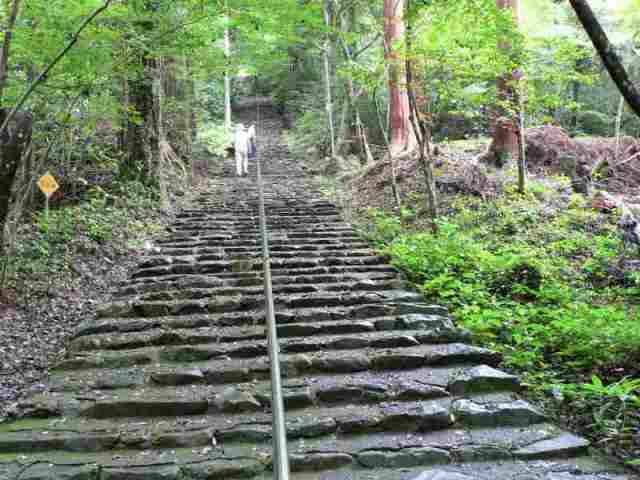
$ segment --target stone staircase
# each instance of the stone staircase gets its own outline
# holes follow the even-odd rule
[[[395,270],[341,219],[340,212],[305,181],[302,168],[288,157],[277,141],[277,117],[272,116],[272,135],[260,140],[260,149],[265,158],[265,182],[276,313],[280,342],[292,479],[487,480],[565,480],[628,479],[634,477],[590,453],[588,442],[553,425],[538,409],[518,397],[519,379],[497,369],[500,359],[496,353],[471,345],[468,333],[456,327],[443,307],[425,303],[421,295],[408,289]],[[184,210],[109,304],[102,306],[96,318],[85,321],[69,344],[69,356],[51,374],[48,391],[21,403],[22,418],[0,426],[0,480],[163,480],[272,478],[269,366],[265,336],[256,188],[253,178],[234,178],[230,162],[192,209]]]

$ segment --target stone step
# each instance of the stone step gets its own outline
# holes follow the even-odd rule
[[[196,241],[192,240],[185,241],[166,239],[164,244],[158,244],[158,241],[155,242],[160,249],[169,248],[189,249],[212,248],[247,247],[248,248],[260,248],[260,239],[256,234],[255,238],[228,238],[226,235],[223,240],[209,242],[200,240]],[[312,238],[307,241],[304,239],[288,239],[275,238],[272,234],[270,242],[270,248],[276,248],[280,247],[293,248],[300,246],[312,244],[321,247],[326,247],[339,246],[345,248],[349,248],[353,245],[362,245],[362,238],[358,237],[330,238],[331,237]]]
[[[485,365],[471,366],[461,365],[426,367],[402,371],[392,370],[380,373],[373,378],[368,371],[345,373],[315,373],[284,380],[283,385],[287,411],[315,406],[381,404],[451,398],[455,400],[449,408],[471,425],[480,426],[493,421],[494,411],[484,406],[490,401],[492,405],[514,401],[513,393],[520,390],[518,378]],[[257,403],[268,409],[271,402],[270,382],[264,380],[242,383],[207,385],[202,368],[143,367],[116,369],[108,371],[77,371],[56,373],[52,378],[51,391],[45,395],[38,395],[22,402],[21,406],[25,411],[36,412],[40,418],[79,415],[80,411],[78,402],[102,400],[109,398],[128,402],[133,399],[151,400],[151,393],[155,392],[154,403],[175,405],[173,399],[181,403],[213,398],[224,394],[230,386],[246,394],[247,408],[252,411],[258,409]],[[197,392],[205,396],[198,398]]]
[[[174,279],[160,280],[153,282],[127,284],[115,293],[116,297],[131,296],[159,292],[188,289],[204,289],[263,286],[263,279],[260,271],[255,274],[240,276],[219,275],[213,276],[199,275],[183,276]],[[297,286],[304,287],[318,285],[327,286],[352,283],[385,282],[401,284],[396,275],[384,272],[379,274],[358,274],[332,275],[280,275],[272,276],[272,283],[274,287]]]
[[[200,300],[220,296],[255,296],[264,297],[264,290],[261,279],[255,279],[255,286],[245,286],[210,288],[183,287],[178,289],[136,294],[137,299],[143,301]],[[385,281],[367,281],[320,284],[316,283],[308,284],[278,284],[273,286],[273,294],[278,295],[331,292],[337,293],[346,292],[379,292],[398,289],[403,284],[397,280],[389,280]]]
[[[448,315],[446,310],[437,305],[414,304],[385,305],[380,303],[347,307],[321,308],[300,308],[293,310],[278,310],[275,314],[278,328],[284,328],[290,324],[289,330],[298,331],[305,325],[311,325],[310,329],[324,322],[349,322],[361,326],[366,324],[377,330],[410,329],[434,328],[434,321],[437,328],[441,321],[440,317]],[[264,311],[261,309],[256,311],[230,312],[215,314],[197,314],[178,316],[123,318],[98,318],[85,321],[78,327],[75,337],[94,334],[121,332],[139,332],[154,328],[183,329],[215,326],[219,328],[224,327],[241,327],[263,325],[265,320]]]
[[[387,264],[380,265],[367,265],[365,266],[341,265],[326,267],[325,266],[309,268],[285,268],[272,272],[272,277],[277,278],[296,277],[301,275],[309,276],[362,275],[393,274],[397,276],[397,270],[393,267]],[[122,285],[131,286],[146,284],[152,284],[158,282],[179,281],[197,278],[199,280],[203,278],[237,279],[240,280],[262,278],[262,272],[258,270],[253,271],[231,271],[219,272],[209,274],[201,273],[170,273],[159,276],[139,276],[126,281]]]
[[[299,230],[314,232],[326,231],[333,232],[355,233],[353,229],[349,224],[345,223],[339,215],[335,214],[320,216],[300,216],[278,217],[270,216],[267,220],[267,229],[278,228],[283,225],[291,226],[292,231]],[[237,218],[232,221],[222,218],[193,219],[186,221],[176,222],[167,227],[167,231],[172,232],[176,235],[183,236],[188,235],[184,230],[193,230],[197,236],[203,231],[210,230],[235,231],[239,230],[254,231],[259,231],[259,216],[248,216],[243,218]]]
[[[97,452],[106,450],[164,448],[193,448],[210,446],[214,438],[222,444],[251,442],[268,442],[271,438],[270,413],[262,411],[260,400],[248,392],[231,387],[215,394],[213,399],[197,399],[183,400],[163,398],[158,392],[150,392],[147,397],[124,400],[110,396],[93,401],[84,400],[80,402],[81,417],[68,417],[64,426],[45,420],[40,422],[44,433],[27,435],[18,421],[0,435],[0,449],[7,453],[50,450]],[[445,397],[415,402],[363,403],[334,406],[301,402],[305,396],[294,393],[286,397],[294,406],[287,420],[287,436],[295,446],[297,439],[304,439],[309,442],[326,443],[331,435],[339,435],[343,442],[355,443],[353,437],[367,433],[375,436],[393,434],[406,440],[416,435],[426,435],[440,431],[445,434],[452,429],[466,427],[464,420],[456,417],[455,401]],[[485,403],[476,405],[494,411],[492,428],[546,426],[544,416],[522,400]],[[161,423],[145,421],[151,416],[168,418]]]
[[[227,254],[242,253],[252,253],[260,247],[256,244],[246,246],[216,247],[186,248],[162,248],[158,247],[157,251],[151,251],[145,254],[149,257],[162,256],[190,256],[202,254],[214,254],[222,251]],[[351,249],[360,250],[371,249],[370,245],[364,242],[359,243],[345,244],[332,244],[324,245],[308,244],[290,245],[286,244],[274,245],[270,245],[270,250],[272,253],[298,251],[302,253],[307,252],[325,252],[329,253],[346,249]]]
[[[234,255],[224,249],[217,252],[207,253],[192,255],[174,256],[157,256],[143,260],[139,263],[137,268],[141,269],[173,265],[181,265],[198,264],[213,261],[218,261],[223,260],[232,261],[239,258],[248,259],[252,259],[256,262],[262,262],[261,252],[255,250],[242,252],[238,252]],[[357,258],[370,257],[378,257],[371,249],[361,250],[352,249],[352,250],[335,251],[327,252],[320,251],[278,250],[271,253],[272,262],[276,262],[281,259],[288,259],[290,258],[319,259]]]
[[[259,244],[259,235],[249,235],[221,234],[219,235],[206,235],[195,237],[189,237],[173,239],[171,238],[156,240],[156,244],[162,247],[181,248],[189,248],[205,246],[215,246],[220,247]],[[271,241],[274,245],[299,244],[311,243],[328,245],[333,244],[338,244],[351,242],[358,243],[362,242],[362,238],[358,235],[339,232],[335,234],[331,234],[327,232],[320,232],[316,234],[304,232],[287,234],[286,238],[275,238],[275,233],[271,231],[270,235],[273,240]]]
[[[133,273],[132,278],[136,279],[144,277],[156,277],[168,275],[207,274],[214,274],[241,271],[262,271],[262,261],[257,258],[231,260],[205,261],[145,268],[139,269]],[[375,266],[391,268],[387,265],[388,257],[380,256],[365,256],[363,257],[306,258],[274,258],[271,262],[271,267],[275,274],[282,274],[281,270],[306,269],[310,274],[317,270],[313,269],[325,267],[368,267]]]
[[[269,371],[268,358],[260,346],[249,345],[238,349],[231,358],[223,346],[199,346],[198,345],[158,348],[149,347],[122,351],[108,351],[76,353],[56,366],[57,371],[66,371],[96,369],[100,370],[136,367],[142,372],[164,367],[171,368],[179,375],[184,371],[192,372],[196,369],[202,372],[204,383],[221,384],[232,382],[247,382],[268,378]],[[312,351],[301,354],[283,354],[280,360],[284,377],[292,378],[313,373],[334,374],[356,372],[371,370],[376,372],[417,369],[422,367],[473,363],[495,365],[499,364],[500,356],[489,350],[460,343],[451,343],[410,345],[404,347],[360,349],[356,350],[336,349],[332,351]],[[183,367],[170,367],[172,363]]]
[[[297,479],[317,479],[320,471],[326,472],[321,478],[343,480],[354,478],[348,471],[360,471],[364,478],[439,480],[470,480],[543,478],[547,480],[594,480],[615,477],[598,475],[597,464],[585,458],[579,462],[587,471],[576,470],[576,462],[563,460],[567,457],[587,454],[588,442],[571,436],[548,424],[543,424],[534,428],[501,428],[491,448],[487,448],[482,440],[484,431],[477,431],[477,438],[458,435],[451,431],[438,431],[417,436],[380,433],[311,439],[306,438],[292,439],[289,451],[291,469]],[[102,452],[59,450],[43,454],[27,449],[26,453],[7,454],[0,466],[9,478],[40,480],[48,479],[153,480],[252,478],[271,478],[271,449],[265,441],[253,440],[253,449],[245,444],[215,440],[213,435],[208,446],[192,448],[164,446],[181,443],[181,437],[168,434],[155,442],[143,439],[152,449],[133,448],[123,439],[119,441],[126,449]],[[532,461],[520,452],[537,448],[545,448],[544,458],[554,463]],[[203,442],[209,431],[192,431],[190,443]],[[480,458],[494,462],[464,466],[459,463]],[[72,438],[68,445],[81,442]],[[544,447],[553,444],[557,445],[555,449]],[[101,440],[92,439],[93,446]],[[630,477],[615,476],[616,480]],[[105,434],[104,444],[110,440]],[[24,467],[20,461],[29,461]],[[585,475],[590,470],[594,475]]]
[[[145,301],[135,299],[128,301],[119,301],[104,305],[98,309],[97,314],[98,318],[116,317],[127,318],[216,313],[234,312],[260,309],[264,308],[264,299],[258,296],[222,296],[199,300]],[[302,294],[274,295],[274,302],[276,310],[286,310],[306,308],[347,307],[368,305],[385,304],[391,307],[395,305],[418,303],[422,302],[422,296],[417,293],[401,290],[385,290],[372,292],[350,292],[342,293],[326,292]]]
[[[196,329],[156,329],[138,332],[111,334],[97,334],[78,337],[69,343],[69,349],[74,352],[105,350],[130,350],[155,346],[210,345],[213,350],[219,352],[217,356],[244,357],[249,353],[266,354],[267,350],[264,329],[259,327],[240,329],[222,329],[215,327],[201,327]],[[443,325],[431,329],[409,330],[394,330],[365,332],[349,335],[343,332],[336,335],[323,335],[316,328],[317,335],[299,335],[300,333],[314,331],[296,326],[280,326],[280,331],[292,331],[298,335],[285,336],[281,343],[281,351],[288,353],[303,353],[324,350],[354,350],[364,348],[391,348],[424,344],[443,343],[469,340],[469,335],[465,332],[457,329],[450,325]]]

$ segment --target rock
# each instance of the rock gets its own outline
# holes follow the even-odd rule
[[[388,354],[375,357],[372,362],[372,367],[376,370],[386,370],[409,369],[417,368],[423,366],[426,362],[425,355],[407,353],[406,354],[398,353],[396,354]]]
[[[344,349],[345,350],[354,350],[367,347],[369,345],[369,341],[367,338],[351,337],[344,337],[333,341],[328,344],[328,348],[338,350]]]
[[[589,441],[585,439],[569,433],[565,433],[552,439],[541,441],[515,451],[514,454],[517,458],[524,459],[543,459],[561,456],[569,457],[576,456],[585,453],[590,445]]]
[[[286,409],[294,409],[307,407],[313,405],[314,401],[314,395],[310,387],[299,387],[297,388],[285,388],[283,394],[283,399]]]
[[[330,403],[358,403],[368,401],[383,400],[385,397],[384,392],[380,393],[380,392],[371,391],[359,386],[339,385],[334,385],[329,388],[321,388],[316,391],[316,396],[321,402]]]
[[[250,459],[235,459],[231,460],[223,459],[219,459],[213,461],[183,465],[181,469],[182,478],[198,480],[215,479],[243,479],[252,478],[264,472],[265,468],[264,464],[256,460]]]
[[[282,375],[285,378],[290,377],[294,377],[307,370],[313,365],[312,361],[307,355],[301,354],[293,355],[280,359],[280,363]]]
[[[28,416],[38,418],[48,418],[61,416],[63,410],[62,401],[58,399],[44,395],[37,395],[26,401],[18,403],[18,409],[20,416]]]
[[[45,463],[35,465],[29,468],[20,475],[20,480],[94,480],[98,474],[98,465],[89,465],[78,467],[73,467],[59,466]],[[155,477],[147,477],[151,480],[155,480]],[[137,479],[132,475],[131,480]],[[126,477],[119,477],[123,479]]]
[[[422,447],[418,448],[409,448],[396,451],[376,450],[366,451],[358,454],[357,457],[359,463],[368,468],[403,468],[435,464],[449,463],[451,460],[450,454],[445,450],[429,447]]]
[[[196,369],[182,371],[178,370],[170,372],[154,372],[151,377],[154,382],[163,385],[175,386],[186,385],[203,382],[205,377],[203,371]]]
[[[415,337],[408,335],[395,335],[397,336],[389,337],[385,338],[375,339],[370,342],[370,346],[374,348],[393,348],[406,347],[417,346],[421,344]]]
[[[321,453],[299,454],[290,454],[289,457],[291,470],[295,472],[304,471],[318,471],[336,469],[351,465],[353,462],[353,458],[350,454],[335,452],[337,453]]]
[[[349,373],[367,370],[369,367],[369,359],[363,355],[352,355],[350,356],[321,359],[319,362],[319,366],[322,370],[333,373]]]
[[[103,469],[99,480],[174,480],[178,479],[179,471],[179,466],[165,466],[157,467],[142,467],[122,469],[115,469],[107,468]]]
[[[389,318],[385,319],[382,319],[375,321],[375,329],[379,331],[390,331],[395,330],[398,326],[398,320],[394,318]]]
[[[383,410],[385,416],[380,425],[393,429],[400,429],[408,431],[429,431],[448,427],[453,424],[453,418],[448,408],[436,403],[420,402],[417,407],[407,409],[399,404],[387,404]]]
[[[507,390],[511,391],[519,389],[520,384],[518,377],[503,372],[486,365],[481,365],[465,371],[450,382],[447,388],[452,395],[467,395],[473,393],[483,393],[502,390]]]
[[[254,411],[258,410],[261,406],[260,402],[252,395],[235,387],[226,387],[222,393],[216,396],[214,402],[218,409],[224,412],[237,413],[241,412]]]
[[[335,432],[337,428],[337,422],[332,418],[323,418],[319,419],[315,418],[307,419],[298,418],[293,422],[289,422],[287,425],[287,434],[295,438],[303,437],[310,438],[317,437],[321,435],[330,434]]]
[[[523,400],[517,400],[512,402],[484,405],[466,399],[462,399],[453,403],[452,408],[452,412],[456,421],[473,426],[501,426],[505,425],[520,426],[525,426],[541,422],[545,420],[545,416],[527,402]]]
[[[428,385],[413,382],[411,383],[402,383],[397,390],[396,397],[399,400],[409,401],[414,400],[423,400],[444,397],[448,396],[449,394],[446,390],[440,387]]]
[[[430,471],[423,472],[417,476],[410,479],[411,480],[476,480],[476,478],[465,475],[459,473],[442,470],[434,470]]]
[[[418,314],[407,314],[400,317],[399,320],[405,329],[410,330],[422,330],[420,329],[428,330],[441,328],[452,329],[454,328],[451,319],[445,316],[438,315]]]

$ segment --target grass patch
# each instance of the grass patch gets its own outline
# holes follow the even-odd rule
[[[593,211],[583,196],[563,194],[543,183],[533,183],[526,197],[510,192],[495,200],[458,196],[450,203],[448,214],[439,220],[439,231],[433,234],[420,226],[420,216],[408,210],[401,216],[390,216],[378,210],[369,210],[364,231],[430,300],[448,306],[459,323],[473,332],[478,342],[502,353],[506,367],[519,373],[534,396],[556,403],[556,407],[584,431],[611,446],[626,459],[632,459],[637,450],[632,438],[640,427],[640,380],[640,323],[638,319],[640,280],[638,273],[625,273],[623,261],[631,252],[624,252],[616,225],[618,217]]]
[[[4,270],[5,288],[19,291],[25,287],[24,282],[37,282],[40,278],[45,284],[47,279],[69,272],[74,256],[93,256],[103,249],[107,249],[113,257],[142,246],[142,241],[163,228],[158,216],[159,198],[157,190],[132,181],[112,184],[107,191],[98,186],[89,190],[82,202],[52,208],[48,216],[42,210],[34,214],[32,220],[21,225],[15,246],[10,255],[4,259],[0,270]]]

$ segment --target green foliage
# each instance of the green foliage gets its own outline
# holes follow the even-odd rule
[[[587,110],[589,111],[579,111],[576,116],[579,131],[587,135],[608,136],[613,132],[615,120],[602,112]]]
[[[313,147],[321,149],[320,153],[324,155],[329,153],[329,140],[327,130],[326,115],[319,109],[315,109],[304,112],[298,119],[293,129],[285,137],[290,149],[294,155],[302,157],[306,156],[309,148]]]
[[[16,252],[10,260],[9,269],[12,276],[17,277],[28,275],[50,273],[54,274],[66,270],[71,256],[80,252],[94,252],[99,246],[108,242],[118,252],[125,252],[142,236],[148,235],[158,230],[150,211],[157,208],[158,200],[157,192],[135,181],[122,184],[114,184],[110,194],[98,186],[88,192],[86,201],[79,204],[52,208],[47,216],[45,212],[41,211],[34,215],[33,230],[24,233],[24,237],[16,246]]]
[[[639,274],[613,275],[623,251],[616,227],[617,217],[593,211],[581,195],[562,198],[548,183],[534,182],[526,197],[508,191],[505,197],[490,201],[461,197],[453,201],[451,214],[439,221],[437,233],[408,228],[400,219],[377,210],[369,210],[366,232],[422,292],[430,300],[448,306],[459,323],[473,332],[477,341],[504,354],[505,365],[520,372],[533,394],[560,392],[565,400],[561,406],[586,429],[623,450],[629,446],[631,436],[640,426],[637,411],[640,406],[640,380],[626,375],[635,374],[640,353],[640,326],[638,311]]]
[[[226,155],[225,149],[232,143],[230,133],[226,131],[224,123],[209,122],[202,126],[198,133],[198,139],[206,148],[208,152],[214,155],[222,156]]]
[[[623,448],[631,446],[629,441],[640,426],[640,420],[637,414],[640,404],[640,379],[634,379],[626,377],[607,385],[596,375],[592,375],[591,383],[575,384],[564,384],[556,385],[557,391],[566,397],[578,411],[577,413],[588,421],[586,427],[596,434],[605,441],[619,443]],[[631,460],[630,464],[638,464]]]

